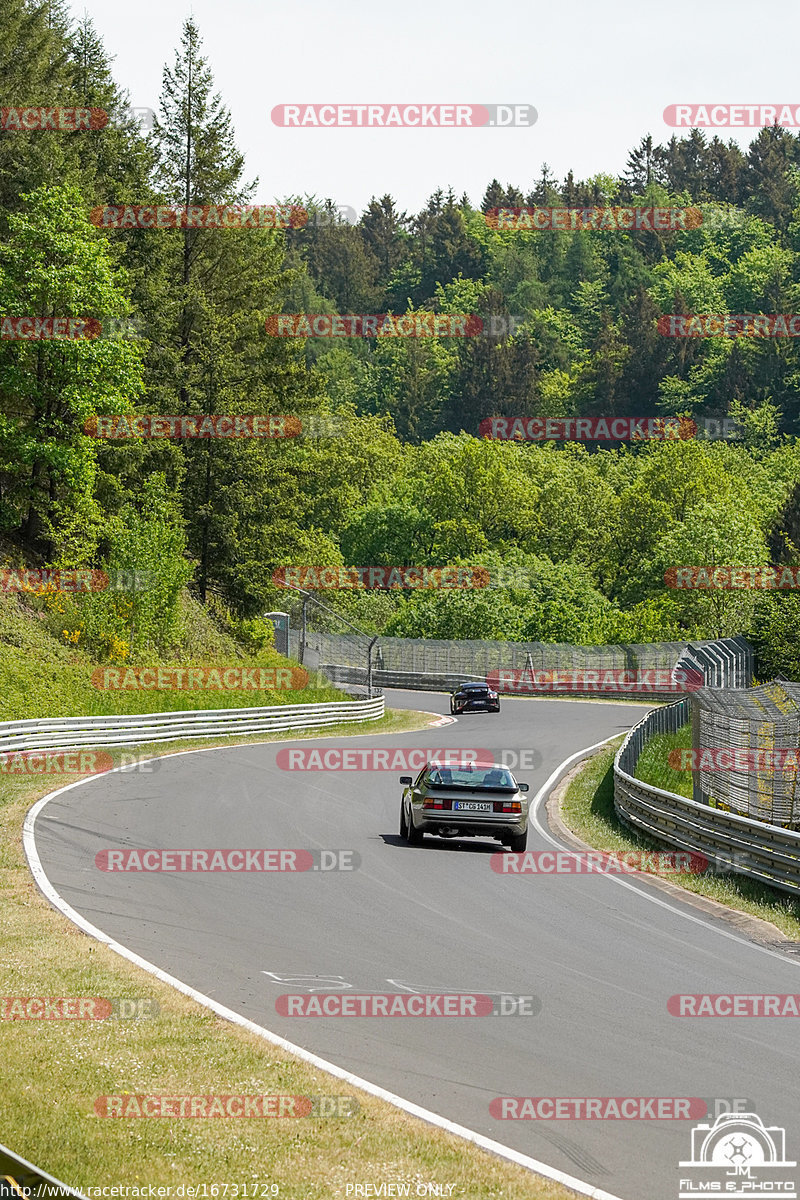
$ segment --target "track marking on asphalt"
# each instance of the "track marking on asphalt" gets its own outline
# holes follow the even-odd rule
[[[610,873],[602,872],[601,877],[611,883],[633,892],[647,901],[734,942],[768,955],[783,963],[792,963],[796,966],[800,965],[799,961],[739,935],[690,912],[678,901],[671,903],[653,894],[646,886],[646,874],[640,882],[645,886],[638,886]],[[616,734],[569,756],[551,774],[536,794],[530,804],[529,823],[533,824],[539,834],[556,849],[575,854],[579,852],[557,840],[544,826],[539,815],[541,805],[554,785],[570,765],[612,741],[620,735]]]
[[[259,1036],[310,1064],[432,1125],[546,1178],[550,1179],[594,1200],[623,1200],[618,1197],[446,1118],[350,1072],[272,1032],[212,999],[138,955],[89,922],[61,897],[46,875],[37,851],[35,839],[35,821],[42,809],[52,800],[87,782],[79,780],[40,798],[26,815],[23,830],[23,845],[30,869],[39,888],[52,905],[80,929],[105,945],[112,951],[227,1020]],[[211,748],[179,752],[187,754],[208,752]]]

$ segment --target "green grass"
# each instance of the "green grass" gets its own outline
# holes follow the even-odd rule
[[[346,701],[348,697],[322,677],[311,675],[308,686],[299,690],[236,690],[100,689],[91,682],[99,664],[83,650],[60,641],[49,630],[45,614],[11,596],[0,596],[0,721],[66,716],[89,716],[254,707],[270,705]],[[186,600],[187,641],[194,651],[179,647],[171,659],[156,658],[131,664],[136,671],[146,667],[189,667],[258,669],[296,666],[269,648],[254,656],[244,655],[233,640],[216,628],[197,603]],[[106,664],[125,673],[125,664]]]
[[[611,748],[600,751],[587,762],[569,784],[562,800],[562,815],[565,823],[578,837],[597,850],[611,852],[623,852],[642,849],[665,849],[648,837],[633,834],[617,819],[613,802],[613,758],[621,742],[621,737],[613,743]],[[790,939],[800,941],[800,902],[769,887],[742,876],[696,874],[681,872],[666,876],[670,881],[687,890],[714,900],[731,908],[771,922]],[[663,748],[654,752],[651,765],[660,779],[663,769],[669,770]],[[662,787],[667,786],[651,777],[644,780]],[[659,742],[670,742],[669,749],[675,744],[670,738],[658,738]],[[636,776],[645,779],[644,770]]]
[[[639,780],[662,789],[692,799],[692,772],[688,770],[681,770],[671,767],[667,758],[673,749],[692,749],[692,725],[688,723],[674,734],[657,735],[647,742],[638,761],[635,776]]]

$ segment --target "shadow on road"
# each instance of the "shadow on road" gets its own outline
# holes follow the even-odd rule
[[[406,841],[397,834],[381,834],[380,836],[386,845],[393,846],[403,849],[417,849],[446,852],[455,852],[479,854],[489,854],[501,852],[505,849],[501,843],[487,839],[467,838],[453,838],[449,839],[426,835],[420,846],[410,847]]]

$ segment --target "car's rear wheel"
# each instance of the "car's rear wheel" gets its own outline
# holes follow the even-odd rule
[[[408,818],[403,817],[407,824],[406,839],[409,845],[417,846],[422,843],[424,835],[423,831],[415,829],[410,812],[409,811]]]
[[[526,851],[527,841],[527,828],[522,834],[510,835],[506,840],[508,846],[511,851],[515,853],[520,853]]]

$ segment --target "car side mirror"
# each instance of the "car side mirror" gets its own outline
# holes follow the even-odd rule
[[[518,791],[526,793],[529,791],[529,785],[523,782],[518,784]]]
[[[402,784],[406,785],[410,785],[414,782],[411,776],[400,776],[399,781]]]

